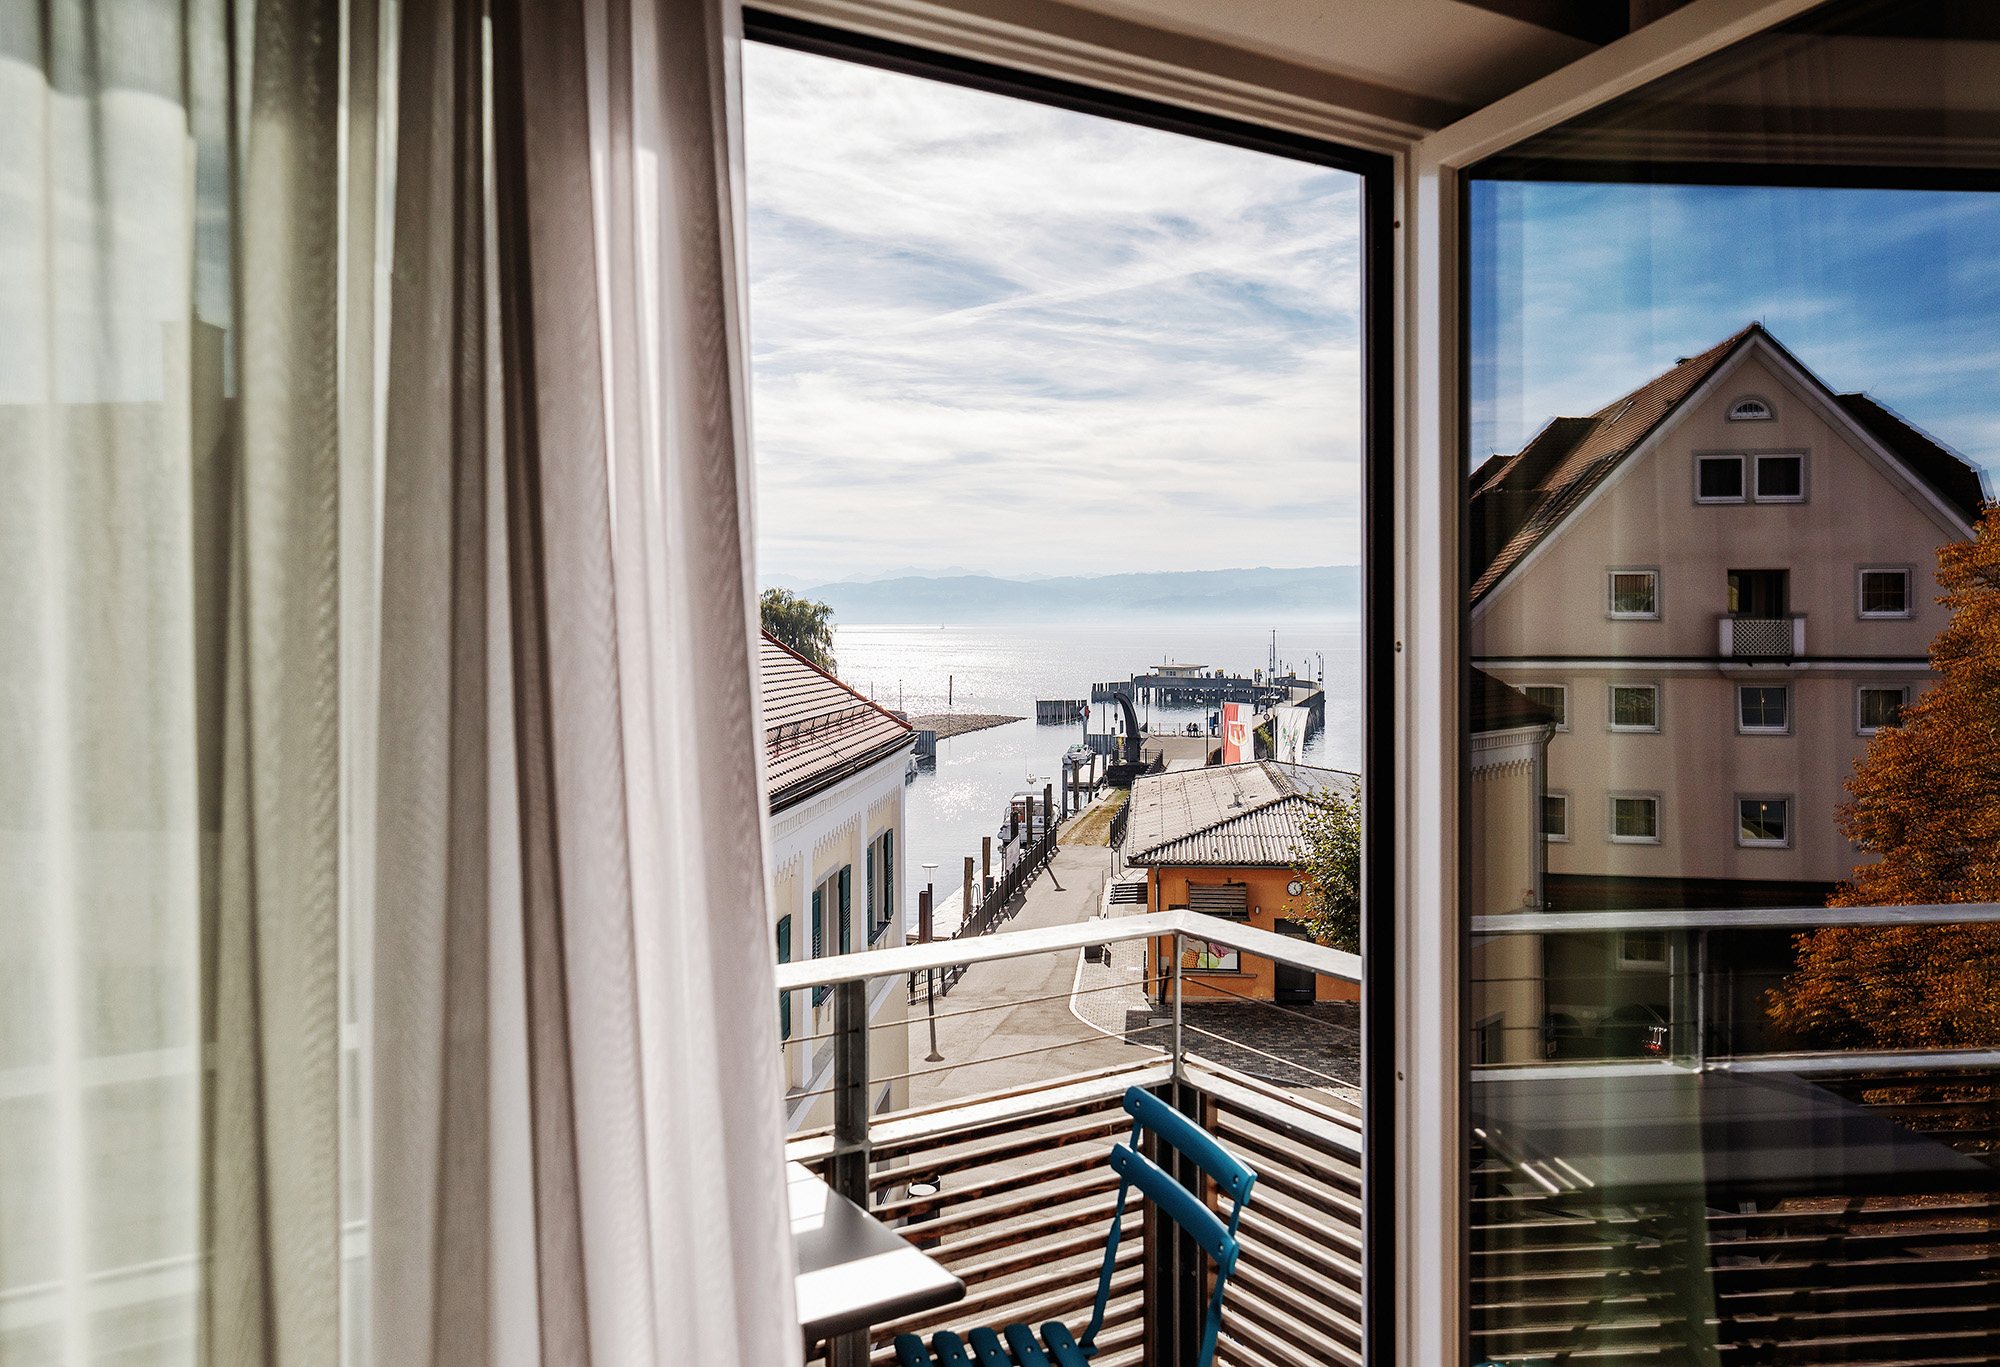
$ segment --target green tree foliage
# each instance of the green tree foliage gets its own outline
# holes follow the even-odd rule
[[[1306,888],[1300,900],[1288,906],[1288,914],[1304,924],[1317,942],[1330,948],[1359,953],[1360,947],[1361,867],[1361,827],[1356,794],[1328,791],[1313,796],[1300,823],[1303,843],[1291,847]]]
[[[770,588],[763,591],[759,601],[762,628],[775,639],[828,673],[836,671],[836,663],[833,653],[832,609],[824,603],[811,601],[782,588]]]

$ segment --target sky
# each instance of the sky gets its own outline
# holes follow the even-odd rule
[[[1472,462],[1521,447],[1551,416],[1592,414],[1686,356],[1706,349],[1756,319],[1836,392],[1866,391],[1988,472],[1989,491],[2000,491],[2000,195],[1975,192],[1481,182],[1472,187]]]
[[[759,578],[808,584],[909,568],[1025,576],[1349,564],[1359,561],[1359,178],[1345,172],[750,42],[744,60]]]

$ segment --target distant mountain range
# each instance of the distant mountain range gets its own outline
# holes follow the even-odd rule
[[[977,574],[937,576],[910,575],[866,582],[846,581],[816,584],[780,579],[769,581],[831,606],[838,621],[861,623],[951,623],[1143,619],[1322,620],[1360,615],[1360,567],[1328,566],[1298,569],[1259,568],[1015,580]]]

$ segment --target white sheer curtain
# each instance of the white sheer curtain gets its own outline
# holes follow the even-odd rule
[[[397,254],[386,471],[380,880],[375,983],[374,1351],[380,1362],[780,1364],[800,1357],[792,1305],[765,881],[752,606],[735,8],[709,0],[616,0],[481,7],[466,1],[405,12],[400,58]]]
[[[62,0],[8,8],[0,28],[0,700],[0,1362],[328,1362],[340,1351],[341,921],[344,908],[343,771],[371,742],[366,691],[343,687],[342,656],[373,631],[369,557],[342,558],[342,509],[372,507],[370,367],[343,374],[342,333],[365,355],[371,327],[352,305],[372,287],[373,230],[354,237],[342,211],[359,207],[336,125],[345,83],[338,4]]]
[[[55,0],[0,12],[0,1363],[768,1362],[795,1361],[754,691],[734,10],[716,0],[587,0],[383,6],[372,0]]]

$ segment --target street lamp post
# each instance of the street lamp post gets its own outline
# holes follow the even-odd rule
[[[945,1061],[937,1046],[935,1018],[935,969],[927,969],[927,1012],[928,1016],[930,1048],[926,1061],[935,1063]],[[934,871],[938,866],[936,862],[922,864],[926,874],[925,902],[928,908],[935,908],[934,885]],[[922,940],[927,943],[933,939],[934,927],[931,919],[927,917],[922,928]]]

